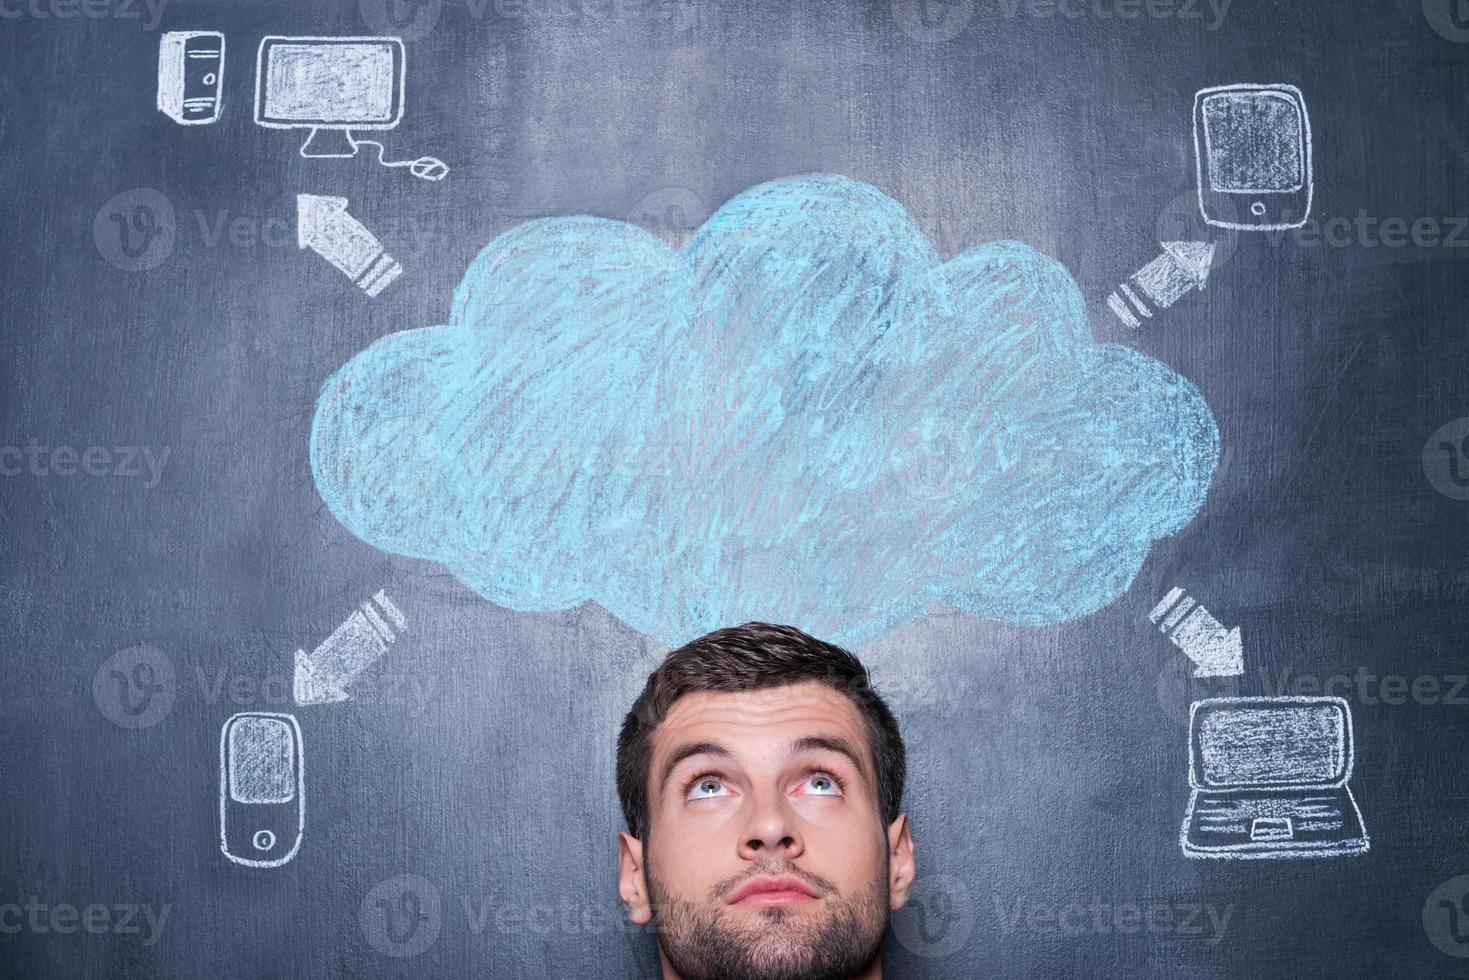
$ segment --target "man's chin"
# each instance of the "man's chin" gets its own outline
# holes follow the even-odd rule
[[[655,908],[654,923],[663,955],[679,976],[689,980],[843,980],[861,974],[878,954],[886,922],[887,898],[886,879],[879,879],[868,889],[851,898],[835,892],[807,901],[763,906],[746,903],[694,902],[666,898],[667,893],[650,873],[650,892]]]
[[[725,935],[737,938],[738,945],[743,947],[742,959],[745,977],[791,980],[832,976],[832,964],[828,957],[834,952],[828,947],[821,953],[820,924],[810,921],[795,921],[783,910],[777,910],[783,917],[760,917],[763,921],[740,924],[729,929]],[[845,977],[851,975],[844,970],[840,975]]]
[[[748,960],[757,975],[782,978],[812,976],[822,969],[822,965],[815,962],[808,939],[794,934],[768,934],[752,940],[749,945]]]

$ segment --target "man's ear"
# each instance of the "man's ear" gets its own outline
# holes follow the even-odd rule
[[[628,911],[629,920],[635,925],[644,925],[651,921],[651,904],[644,871],[644,854],[642,841],[624,832],[619,832],[619,894]]]
[[[887,841],[889,852],[889,876],[890,910],[896,911],[905,905],[916,874],[916,865],[907,814],[900,814],[887,829]]]

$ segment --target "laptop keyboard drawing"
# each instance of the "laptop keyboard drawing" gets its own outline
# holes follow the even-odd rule
[[[1370,841],[1348,782],[1353,768],[1354,750],[1350,709],[1346,701],[1333,697],[1210,698],[1193,704],[1190,725],[1190,797],[1181,834],[1181,846],[1186,856],[1243,859],[1335,856],[1367,852]]]

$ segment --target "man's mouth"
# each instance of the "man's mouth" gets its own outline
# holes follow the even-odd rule
[[[820,896],[812,889],[794,877],[782,876],[777,877],[761,876],[751,880],[739,888],[728,900],[728,904],[749,907],[761,907],[793,904],[813,900]]]

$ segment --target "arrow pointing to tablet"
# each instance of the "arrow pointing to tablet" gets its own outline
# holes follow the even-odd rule
[[[375,297],[403,272],[402,266],[386,253],[382,245],[368,229],[348,213],[348,201],[345,197],[298,194],[298,248],[311,248],[350,278],[371,297]]]
[[[1215,247],[1211,242],[1161,242],[1162,253],[1129,278],[1135,289],[1125,281],[1107,297],[1107,303],[1114,313],[1130,327],[1137,328],[1141,323],[1139,317],[1150,318],[1154,315],[1149,303],[1159,310],[1169,307],[1192,290],[1204,288],[1211,270]]]
[[[1237,627],[1227,630],[1207,609],[1185,594],[1182,588],[1173,588],[1149,614],[1149,618],[1195,664],[1194,677],[1242,675],[1244,671],[1241,630]]]

